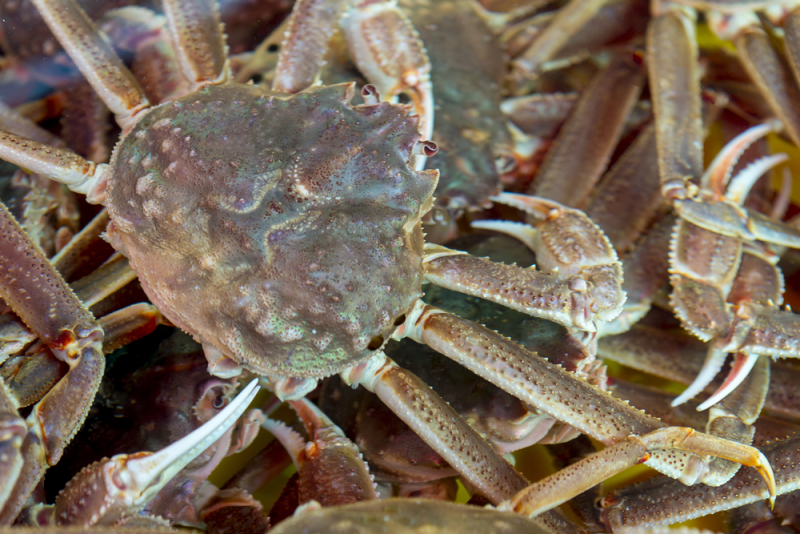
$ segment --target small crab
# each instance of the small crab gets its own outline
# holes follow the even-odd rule
[[[224,40],[212,2],[171,0],[164,3],[181,69],[192,92],[172,101],[151,107],[133,78],[73,2],[35,0],[53,32],[115,115],[124,132],[108,165],[96,165],[74,155],[9,133],[0,134],[0,156],[64,183],[109,207],[109,241],[127,256],[148,296],[165,316],[202,342],[212,373],[231,377],[246,369],[263,376],[281,398],[299,398],[316,386],[317,379],[337,373],[348,383],[366,385],[388,405],[485,497],[496,503],[515,497],[509,506],[524,513],[540,513],[624,467],[644,459],[691,483],[703,480],[708,470],[705,455],[715,455],[756,467],[772,486],[771,469],[755,449],[683,428],[669,428],[488,329],[420,302],[424,280],[585,330],[595,331],[595,321],[614,318],[623,303],[620,265],[608,241],[584,213],[544,199],[514,195],[492,197],[525,210],[537,223],[529,232],[543,271],[503,265],[424,242],[420,219],[432,205],[437,171],[415,171],[413,158],[434,155],[434,144],[421,139],[418,117],[408,117],[409,107],[380,102],[374,86],[363,88],[364,105],[350,105],[354,85],[312,87],[291,95],[268,92],[258,87],[229,82]],[[531,405],[609,445],[606,450],[569,468],[571,473],[528,487],[528,482],[421,380],[394,364],[380,350],[389,338],[408,337],[429,345]],[[360,15],[394,16],[387,6],[368,4]],[[550,511],[537,521],[551,525],[564,519]],[[606,462],[620,452],[625,461]]]

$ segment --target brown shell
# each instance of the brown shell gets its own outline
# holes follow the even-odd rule
[[[300,377],[328,376],[371,355],[375,337],[388,338],[396,321],[421,294],[423,238],[418,218],[429,208],[437,176],[436,171],[416,172],[408,168],[412,148],[419,138],[416,117],[408,117],[408,107],[389,104],[350,106],[353,84],[313,88],[292,96],[273,94],[253,86],[232,84],[211,87],[149,111],[118,146],[112,160],[106,201],[114,224],[112,238],[122,246],[150,298],[171,321],[255,372]]]

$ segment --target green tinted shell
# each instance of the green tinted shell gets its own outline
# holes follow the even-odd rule
[[[106,199],[113,222],[112,239],[122,246],[149,297],[171,321],[254,372],[299,377],[325,377],[373,354],[377,340],[387,339],[395,328],[394,323],[421,296],[423,235],[418,220],[429,207],[437,176],[436,171],[416,172],[409,167],[413,145],[418,141],[417,118],[408,116],[408,107],[389,104],[350,106],[353,84],[313,88],[292,96],[269,93],[255,86],[232,84],[210,87],[151,110],[121,142],[113,155]]]

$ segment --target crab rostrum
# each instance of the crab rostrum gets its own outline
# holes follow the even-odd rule
[[[251,85],[212,86],[153,110],[138,123],[116,149],[112,160],[106,200],[115,224],[109,234],[115,246],[124,250],[149,296],[178,325],[256,373],[300,377],[328,376],[370,356],[394,331],[397,321],[421,295],[423,239],[419,218],[429,209],[437,175],[436,171],[415,172],[406,165],[419,136],[416,117],[409,117],[407,107],[387,104],[352,106],[353,85],[318,87],[291,97],[271,95]]]
[[[374,85],[362,88],[363,105],[351,106],[352,85],[307,88],[292,95],[230,83],[223,37],[213,1],[164,0],[178,60],[170,68],[186,77],[187,94],[152,107],[129,72],[72,0],[33,0],[54,33],[124,128],[109,166],[91,164],[72,153],[0,131],[0,157],[61,182],[109,207],[111,242],[125,252],[151,298],[164,315],[202,341],[213,373],[232,376],[245,368],[263,374],[280,398],[299,398],[314,388],[318,379],[338,372],[347,384],[361,384],[370,389],[485,498],[527,514],[541,513],[640,460],[691,483],[706,480],[709,455],[756,467],[774,491],[772,471],[762,454],[754,448],[683,428],[670,427],[616,399],[491,330],[420,301],[423,280],[588,331],[619,313],[625,298],[619,261],[607,238],[584,213],[541,198],[504,194],[492,198],[524,210],[535,222],[521,233],[540,259],[542,270],[499,264],[422,241],[421,216],[430,208],[438,173],[412,171],[436,152],[434,144],[420,138],[418,117],[408,117],[409,107],[380,102]],[[608,449],[532,486],[443,400],[413,374],[397,366],[380,350],[389,337],[423,342],[536,409],[604,443]],[[407,20],[391,2],[369,2],[351,7],[378,28],[405,27]],[[552,532],[575,532],[565,517],[551,510],[536,521]],[[297,37],[310,2],[299,0],[287,40]],[[282,59],[304,56],[299,41],[281,48]],[[406,27],[403,48],[421,46]]]

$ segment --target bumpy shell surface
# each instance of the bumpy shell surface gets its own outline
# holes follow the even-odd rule
[[[416,172],[409,168],[412,148],[419,138],[416,117],[408,117],[408,107],[384,103],[370,106],[350,106],[353,84],[314,88],[292,96],[268,93],[257,87],[233,84],[208,88],[150,111],[114,150],[106,200],[113,221],[112,240],[124,250],[150,298],[171,321],[255,372],[300,377],[328,376],[370,355],[379,341],[389,337],[396,321],[421,294],[423,237],[418,218],[429,208],[437,176],[436,171]]]
[[[497,534],[541,534],[545,532],[531,520],[521,515],[508,512],[502,512],[465,505],[431,500],[389,499],[327,508],[302,514],[281,523],[271,531],[277,534],[320,534],[334,532],[338,534],[431,534],[462,532]]]

